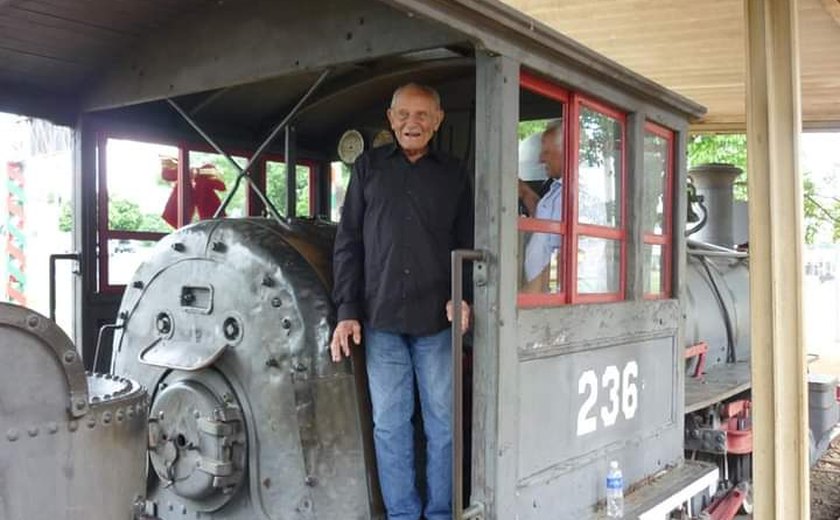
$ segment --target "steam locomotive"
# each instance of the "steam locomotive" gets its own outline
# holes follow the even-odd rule
[[[665,518],[673,509],[731,511],[745,504],[750,470],[748,255],[732,249],[732,239],[701,234],[729,222],[728,203],[714,198],[732,172],[694,172],[696,189],[704,198],[709,222],[695,238],[685,238],[687,209],[685,149],[690,120],[702,116],[704,108],[620,66],[498,2],[453,0],[315,0],[305,3],[254,0],[166,6],[179,15],[76,92],[76,227],[80,264],[77,350],[49,319],[10,305],[0,306],[0,347],[13,361],[0,368],[0,430],[7,436],[0,458],[0,518],[35,518],[374,519],[384,514],[377,486],[362,348],[348,360],[332,364],[326,349],[335,317],[329,298],[332,225],[323,221],[334,207],[330,162],[379,140],[387,99],[397,86],[413,80],[438,89],[447,115],[434,146],[461,159],[474,180],[476,251],[462,257],[474,262],[474,326],[463,412],[466,453],[454,452],[469,478],[454,490],[456,517],[509,520],[574,519],[601,516],[608,462],[620,460],[627,486],[625,518]],[[111,229],[107,181],[122,172],[107,168],[111,142],[128,138],[177,147],[176,231],[168,234]],[[518,145],[526,129],[562,118],[567,149],[563,220],[547,222],[517,216]],[[251,184],[243,218],[194,220],[190,153],[200,149],[225,157],[252,155],[238,180]],[[551,292],[524,295],[519,289],[522,243],[529,233],[555,233],[565,245],[552,262]],[[108,247],[117,240],[160,241],[123,288],[109,279]],[[309,215],[295,215],[296,175],[286,175],[285,212],[265,193],[270,160],[295,173],[302,164],[310,171]],[[812,425],[816,453],[837,421],[832,380],[821,382],[818,421]],[[165,9],[157,3],[135,3],[138,10]],[[586,215],[580,208],[594,202],[599,211]],[[114,332],[113,342],[99,341],[106,329]],[[199,134],[209,146],[195,146]]]

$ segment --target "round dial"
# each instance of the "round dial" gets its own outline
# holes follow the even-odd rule
[[[344,132],[339,141],[338,146],[338,155],[341,161],[349,165],[353,163],[364,150],[364,140],[362,134],[353,128]]]

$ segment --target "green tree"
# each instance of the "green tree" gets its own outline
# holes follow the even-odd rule
[[[285,163],[272,161],[268,161],[266,165],[266,174],[267,178],[266,185],[266,195],[281,214],[287,215],[287,169]],[[310,213],[309,188],[310,187],[309,176],[309,168],[305,166],[297,166],[296,170],[296,215],[299,217],[308,217]]]
[[[688,153],[689,167],[707,163],[724,163],[731,164],[741,169],[743,173],[735,180],[734,191],[735,200],[748,201],[746,177],[747,173],[747,158],[746,154],[747,144],[745,134],[699,134],[691,137],[688,143]]]
[[[72,209],[71,205],[69,201],[66,200],[61,203],[59,213],[59,231],[64,232],[68,232],[72,231]]]
[[[747,167],[747,143],[745,134],[702,134],[690,137],[688,145],[688,158],[690,166],[713,162],[732,164],[742,169],[744,173],[736,179],[734,190],[735,199],[748,200],[746,183]],[[816,193],[816,187],[810,171],[803,172],[803,201],[805,228],[805,242],[812,245],[817,238],[821,229],[830,228],[833,242],[840,242],[840,200],[834,197],[825,197]]]
[[[141,230],[141,226],[143,221],[143,217],[138,204],[122,198],[110,198],[108,215],[109,225],[109,229],[113,230],[128,231],[136,231]]]

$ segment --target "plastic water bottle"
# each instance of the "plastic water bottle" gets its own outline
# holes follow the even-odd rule
[[[623,518],[624,514],[623,481],[622,472],[617,461],[613,460],[610,465],[606,480],[606,514],[607,518]]]

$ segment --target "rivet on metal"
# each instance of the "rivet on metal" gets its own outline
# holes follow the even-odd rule
[[[219,241],[216,241],[212,243],[212,250],[216,252],[223,252],[227,249],[226,248],[225,244]]]
[[[307,366],[302,363],[298,363],[295,367],[295,370],[298,372],[303,372],[307,370]]]
[[[73,432],[75,432],[78,428],[78,421],[73,420],[68,423],[68,431]]]
[[[122,320],[126,320],[128,316],[128,313],[125,311],[123,311],[119,313],[118,317]]]
[[[27,432],[29,436],[34,438],[35,436],[36,438],[39,433],[39,429],[37,426],[33,426],[28,429]]]
[[[137,280],[133,282],[132,287],[136,289],[141,289],[144,287],[144,283],[142,281],[138,280]]]
[[[75,404],[75,408],[78,410],[81,410],[85,408],[86,404],[84,401],[84,400],[79,399],[81,400],[77,400]]]
[[[73,363],[76,359],[76,353],[73,351],[66,351],[63,356],[64,362],[70,364],[68,363]]]
[[[183,252],[185,249],[185,245],[179,242],[174,242],[171,247],[174,251],[179,252]]]
[[[305,484],[310,487],[315,487],[318,483],[318,481],[316,477],[312,476],[308,476],[305,480]]]
[[[39,321],[37,317],[37,316],[32,315],[34,316],[30,316],[27,320],[27,325],[32,328],[34,328],[38,326]]]
[[[278,297],[274,297],[276,298],[272,298],[271,303],[272,306],[276,308],[276,307],[280,307],[282,304],[282,302],[280,298]]]
[[[181,509],[181,513],[185,515],[187,514],[187,507],[184,505],[182,505]]]
[[[127,408],[126,413],[127,417],[130,419],[134,417],[135,415],[135,410],[133,405],[129,405]]]
[[[275,368],[279,366],[278,362],[275,358],[271,357],[270,357],[266,360],[265,364],[267,367],[271,367]]]
[[[88,428],[92,429],[95,427],[96,423],[96,418],[92,416],[90,416],[86,424]]]
[[[262,483],[265,488],[270,488],[271,484],[271,480],[270,478],[267,478],[263,479]]]
[[[101,400],[102,399],[98,396],[95,396],[91,398],[92,403],[99,403]]]
[[[268,287],[273,287],[275,283],[273,278],[269,275],[265,275],[262,280],[262,285]]]
[[[282,321],[282,328],[287,330],[291,328],[292,323],[291,322],[288,318],[284,318]]]
[[[112,413],[109,411],[105,411],[102,416],[102,420],[103,424],[110,424],[112,420]]]
[[[55,422],[49,422],[47,425],[47,430],[49,434],[55,434],[57,433],[59,428],[57,423]]]
[[[13,428],[8,429],[6,435],[8,441],[13,442],[19,439],[19,432],[15,429]]]

